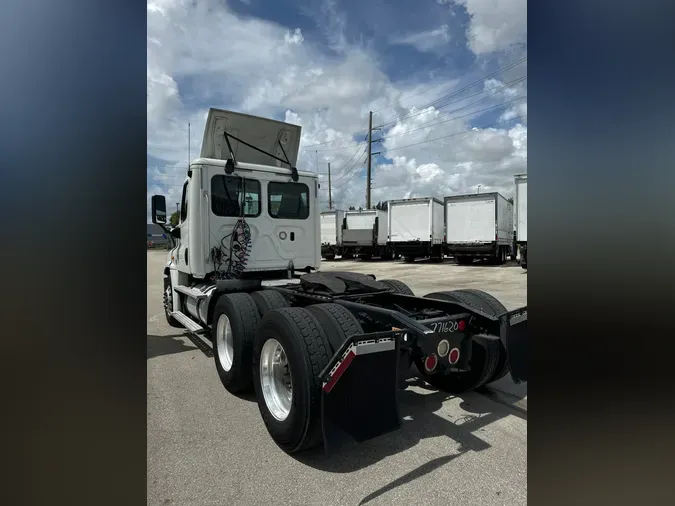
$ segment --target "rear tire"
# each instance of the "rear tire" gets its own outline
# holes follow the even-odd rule
[[[437,292],[425,295],[425,298],[435,298],[460,302],[466,305],[480,310],[488,314],[496,316],[507,311],[506,307],[497,299],[488,293],[480,290],[470,289],[464,289],[448,292]],[[483,384],[491,383],[500,379],[510,372],[510,366],[508,362],[506,351],[500,341],[487,341],[486,346],[492,349],[496,349],[498,354],[493,373],[492,372]],[[477,342],[472,348],[472,353],[476,350],[476,346],[480,346]]]
[[[322,443],[322,438],[320,418],[321,414],[321,382],[318,375],[329,362],[330,345],[316,318],[306,309],[297,307],[272,310],[267,313],[259,325],[254,342],[253,365],[253,382],[260,412],[269,433],[277,445],[287,453],[293,453],[309,449]],[[283,420],[274,415],[268,404],[274,406],[273,400],[272,375],[266,373],[268,361],[261,362],[261,354],[267,342],[274,344],[272,339],[282,347],[290,376],[291,394],[288,411]]]
[[[401,294],[414,296],[414,292],[404,283],[398,280],[390,279],[386,279],[384,280],[379,280],[379,282],[385,285],[396,293]]]
[[[262,290],[251,293],[251,296],[257,307],[260,317],[264,317],[267,312],[274,309],[278,309],[289,306],[288,302],[282,294],[275,290],[272,289],[268,290]]]
[[[335,354],[340,347],[348,337],[363,333],[363,330],[357,318],[348,310],[343,306],[333,303],[325,303],[307,306],[306,308],[317,320],[324,331],[331,348],[331,354]]]
[[[226,389],[232,393],[237,393],[251,389],[251,367],[253,340],[260,320],[258,310],[252,297],[245,293],[234,293],[220,296],[216,302],[212,320],[212,337],[216,369],[220,379]]]

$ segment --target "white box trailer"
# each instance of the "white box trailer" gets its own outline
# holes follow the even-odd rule
[[[357,255],[364,260],[369,260],[373,257],[379,257],[383,259],[391,259],[389,248],[387,244],[388,228],[387,211],[379,210],[363,210],[361,211],[346,211],[343,222],[342,241],[343,258],[352,258]]]
[[[516,237],[517,256],[523,268],[527,268],[527,174],[520,174],[515,176],[515,188],[514,217]]]
[[[475,259],[486,259],[499,264],[503,264],[511,253],[513,242],[513,205],[498,192],[450,196],[445,198],[446,246],[446,253],[453,256],[456,262],[462,264],[470,264]]]
[[[321,251],[322,257],[328,260],[333,260],[335,256],[341,254],[342,240],[342,229],[345,212],[342,210],[332,210],[330,211],[322,212],[320,218],[321,230],[320,228]]]
[[[388,202],[389,228],[389,244],[396,255],[403,255],[405,262],[412,262],[417,258],[430,258],[436,261],[442,261],[444,257],[443,246],[444,222],[444,215],[443,202],[439,199],[428,197],[392,200]]]

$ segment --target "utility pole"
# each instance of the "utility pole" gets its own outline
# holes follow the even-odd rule
[[[328,163],[328,185],[329,205],[329,210],[332,210],[332,201],[331,182],[331,174],[330,163]]]
[[[372,150],[372,121],[373,113],[371,110],[369,113],[368,142],[367,168],[366,195],[366,209],[370,209],[371,205],[371,172]]]
[[[381,128],[377,127],[373,128],[372,123],[373,113],[371,110],[369,114],[368,147],[367,162],[366,201],[366,209],[370,209],[371,207],[372,174],[372,158],[373,156],[381,154],[381,152],[372,153],[372,142],[373,144],[372,134],[373,130],[380,130]],[[377,142],[378,140],[374,141]]]

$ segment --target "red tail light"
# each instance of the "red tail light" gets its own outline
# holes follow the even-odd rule
[[[466,329],[466,325],[465,321],[461,320],[458,323],[458,329],[461,333],[462,332]]]
[[[438,362],[437,357],[433,354],[429,356],[424,360],[424,366],[427,371],[428,372],[432,372],[436,367]]]

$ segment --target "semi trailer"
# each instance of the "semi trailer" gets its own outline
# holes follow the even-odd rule
[[[321,244],[321,256],[327,260],[332,260],[338,255],[342,255],[342,229],[345,211],[339,210],[328,211],[322,212],[320,216]]]
[[[460,264],[470,264],[476,259],[485,259],[497,264],[503,264],[511,253],[513,242],[513,215],[512,204],[498,192],[484,193],[450,196],[445,198],[446,254],[454,257],[456,262]]]
[[[444,232],[444,217],[443,204],[440,200],[433,198],[409,198],[407,199],[392,200],[388,202],[388,227],[389,231],[388,242],[392,250],[403,256],[405,262],[411,263],[417,258],[429,258],[433,261],[442,262],[444,258],[443,236]]]
[[[213,108],[208,113],[200,157],[189,164],[181,200],[180,224],[170,232],[173,243],[164,268],[164,309],[168,324],[185,330],[214,361],[214,369],[226,390],[232,393],[254,390],[262,420],[275,444],[290,454],[328,443],[329,427],[337,427],[360,442],[401,427],[397,393],[414,363],[428,383],[441,390],[457,394],[480,387],[510,374],[515,382],[527,381],[527,306],[510,312],[493,296],[477,290],[452,289],[416,296],[408,286],[397,280],[346,272],[320,272],[320,220],[317,175],[296,169],[301,127]],[[152,222],[166,228],[166,199],[160,194],[152,197]]]
[[[374,257],[378,257],[384,260],[389,260],[393,258],[393,252],[387,242],[387,211],[381,210],[363,210],[359,211],[346,211],[342,229],[343,246],[343,258],[353,258],[358,255],[362,260],[370,260]]]
[[[514,217],[516,226],[515,229],[516,237],[517,257],[522,267],[527,270],[527,174],[520,174],[515,176],[515,196],[514,205],[515,215]]]

